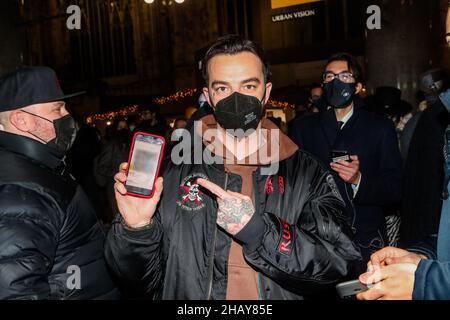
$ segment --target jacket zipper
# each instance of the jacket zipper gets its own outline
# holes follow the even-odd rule
[[[259,294],[259,300],[263,301],[264,299],[265,301],[263,294],[261,283],[261,275],[258,271],[258,283],[257,283]]]
[[[209,272],[209,284],[208,291],[207,300],[211,300],[212,287],[213,283],[214,262],[217,233],[217,225],[215,222],[214,227],[214,233],[212,251],[210,259]],[[224,190],[227,190],[228,178],[228,173],[226,173],[225,177]]]
[[[255,210],[257,206],[257,200],[259,206],[258,191],[258,186],[256,177],[256,173],[255,171],[252,175],[253,183],[253,190],[252,199]],[[261,283],[261,276],[260,272],[256,271],[257,273],[258,280],[257,283],[257,287],[259,294],[259,300],[265,300],[263,294]]]

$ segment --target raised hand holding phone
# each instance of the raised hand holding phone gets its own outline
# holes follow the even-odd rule
[[[163,188],[163,181],[161,177],[157,179],[162,161],[165,143],[164,138],[157,136],[139,132],[134,135],[132,145],[130,151],[128,162],[121,165],[120,171],[115,177],[115,194],[118,207],[120,213],[124,219],[127,226],[131,228],[140,228],[151,224],[152,219],[159,201]]]
[[[331,169],[337,172],[342,180],[343,180],[347,183],[352,183],[350,184],[358,185],[361,179],[360,162],[358,156],[354,155],[350,156],[351,162],[341,160],[337,162],[332,162],[330,165]]]
[[[126,173],[128,168],[128,163],[123,163],[120,167],[120,172],[115,175],[115,194],[118,207],[120,213],[128,226],[132,228],[139,228],[150,224],[153,217],[156,211],[156,208],[160,199],[161,194],[163,190],[163,180],[161,177],[156,180],[155,185],[155,190],[152,198],[141,198],[129,195],[125,186],[127,179]]]

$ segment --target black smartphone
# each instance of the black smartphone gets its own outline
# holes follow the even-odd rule
[[[333,150],[332,153],[331,158],[332,156],[332,162],[345,161],[350,162],[352,161],[350,157],[350,155],[348,151],[338,150]]]
[[[369,287],[362,283],[358,280],[352,280],[354,281],[350,281],[339,284],[336,287],[337,292],[340,298],[344,299],[352,297],[369,290]]]
[[[137,132],[134,136],[128,159],[129,166],[127,172],[127,180],[125,186],[127,190],[127,194],[132,196],[144,198],[152,198],[155,191],[155,182],[158,176],[164,151],[165,143],[165,139],[162,137],[141,132]]]

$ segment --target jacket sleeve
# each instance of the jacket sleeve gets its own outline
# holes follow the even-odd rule
[[[122,216],[118,214],[112,225],[107,237],[105,245],[105,259],[118,285],[125,297],[135,299],[160,299],[160,295],[165,274],[165,260],[163,246],[164,243],[169,243],[163,224],[162,218],[170,206],[173,205],[173,199],[170,195],[178,181],[175,177],[179,174],[170,169],[173,167],[170,164],[164,175],[164,190],[161,198],[151,226],[138,230],[132,230],[124,225]]]
[[[124,226],[123,219],[119,214],[114,221],[111,229],[108,234],[105,246],[105,259],[118,285],[125,296],[129,298],[148,299],[156,299],[163,279],[162,254],[161,244],[163,233],[158,211],[155,215],[151,226],[140,230],[132,230]]]
[[[408,251],[424,255],[429,259],[437,260],[437,239],[438,239],[437,235],[432,235],[415,245],[407,249]]]
[[[273,280],[292,292],[303,295],[313,294],[317,291],[323,289],[321,285],[331,285],[347,275],[356,261],[361,259],[359,251],[355,244],[351,241],[352,235],[348,225],[342,215],[344,203],[331,174],[314,161],[305,172],[298,174],[297,183],[293,183],[292,194],[286,201],[290,203],[287,210],[300,210],[298,221],[290,223],[279,218],[282,212],[267,212],[263,214],[255,214],[243,230],[235,237],[244,243],[244,253],[248,262]],[[298,197],[303,200],[297,201]]]
[[[413,294],[413,300],[450,300],[450,262],[439,262],[435,260],[429,260],[423,259],[419,264],[415,274],[415,278]]]
[[[50,299],[50,288],[47,276],[52,268],[58,240],[58,223],[52,215],[57,209],[42,196],[33,191],[11,185],[2,185],[0,191],[0,300],[8,299],[15,300],[33,300]]]
[[[382,128],[383,133],[377,143],[376,150],[378,156],[377,160],[379,164],[378,170],[366,171],[363,167],[361,168],[362,180],[357,194],[354,200],[354,202],[360,205],[368,205],[385,206],[396,205],[401,201],[402,177],[402,161],[399,149],[396,131],[392,123],[386,123]]]

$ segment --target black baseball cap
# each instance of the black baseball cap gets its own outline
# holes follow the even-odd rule
[[[1,78],[0,79],[0,112],[9,111],[19,109],[30,105],[64,100],[84,94],[86,92],[81,92],[65,95],[60,86],[59,81],[54,70],[48,67],[23,67]]]

